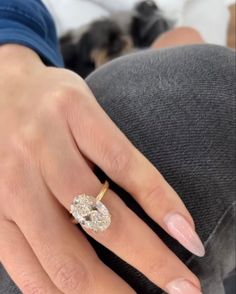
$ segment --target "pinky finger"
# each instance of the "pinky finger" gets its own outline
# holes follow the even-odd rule
[[[40,264],[24,236],[23,235],[15,224],[6,220],[1,221],[0,230],[0,260],[6,270],[12,279],[23,293],[31,294],[35,293],[40,294],[49,294],[53,293],[57,294],[61,293],[52,282]]]

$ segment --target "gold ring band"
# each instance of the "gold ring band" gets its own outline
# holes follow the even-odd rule
[[[101,191],[99,193],[96,198],[96,201],[101,201],[104,196],[109,188],[109,185],[108,181],[105,181],[105,182],[102,187]]]

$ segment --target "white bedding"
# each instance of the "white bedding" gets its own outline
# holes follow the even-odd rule
[[[176,20],[176,26],[189,26],[198,30],[202,35],[206,42],[222,45],[226,44],[227,29],[229,18],[228,4],[234,3],[234,0],[155,0],[158,5],[169,18]],[[57,30],[59,36],[71,29],[80,27],[87,24],[96,19],[107,16],[114,11],[132,9],[135,3],[141,0],[43,0],[53,16],[56,24]]]

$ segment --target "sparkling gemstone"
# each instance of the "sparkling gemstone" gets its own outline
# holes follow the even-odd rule
[[[108,228],[111,222],[111,216],[108,210],[104,204],[100,201],[96,201],[96,199],[92,196],[87,195],[85,194],[81,194],[83,195],[76,196],[71,206],[71,211],[70,211],[73,216],[83,227],[91,229],[96,232],[99,231],[103,231]]]

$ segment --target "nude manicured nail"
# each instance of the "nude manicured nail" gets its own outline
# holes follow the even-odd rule
[[[203,245],[199,237],[195,231],[192,227],[186,220],[184,217],[179,214],[175,213],[175,214],[168,215],[165,220],[168,230],[172,237],[173,237],[177,240],[187,249],[194,254],[201,257],[205,255],[205,250]]]
[[[166,288],[169,294],[202,294],[201,290],[197,288],[191,283],[186,280],[177,280],[170,283],[166,286]]]

